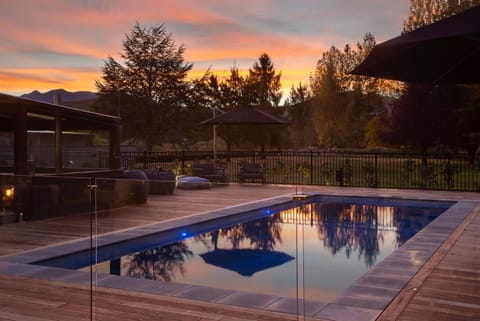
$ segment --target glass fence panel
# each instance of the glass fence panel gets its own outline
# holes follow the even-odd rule
[[[135,294],[148,288],[149,295],[153,294],[175,296],[181,287],[204,288],[204,295],[212,287],[228,298],[225,302],[235,304],[232,293],[249,293],[260,294],[279,298],[270,310],[303,315],[313,301],[329,301],[331,290],[322,291],[311,287],[319,277],[309,276],[322,253],[312,253],[309,247],[313,241],[335,246],[336,242],[326,242],[325,238],[336,234],[317,208],[304,196],[315,191],[310,185],[284,187],[272,193],[258,184],[250,188],[234,183],[198,180],[198,176],[176,175],[171,170],[157,169],[114,171],[94,174],[98,178],[41,175],[25,176],[3,175],[0,182],[2,196],[1,211],[1,243],[0,274],[5,290],[26,286],[35,288],[24,300],[43,300],[42,313],[96,320],[108,319],[116,312],[113,306],[139,299]],[[282,201],[281,207],[265,205],[232,215],[232,206],[288,194],[293,195],[288,206]],[[209,212],[226,208],[224,217],[213,220]],[[185,220],[177,225],[175,219],[195,215],[195,225]],[[20,308],[16,313],[26,316],[36,311]],[[191,291],[184,295],[199,299],[202,292]],[[62,304],[54,304],[59,296],[63,298]],[[52,293],[52,299],[45,299],[44,294]],[[118,296],[117,289],[127,291]],[[5,304],[17,304],[7,300]],[[175,210],[169,208],[174,204]]]
[[[231,185],[223,182],[200,180],[196,176],[184,175],[175,176],[172,171],[156,169],[124,171],[121,179],[97,178],[95,228],[98,238],[96,257],[97,262],[94,272],[97,288],[94,301],[97,308],[97,320],[103,320],[101,312],[112,307],[112,299],[117,297],[112,289],[124,291],[115,303],[121,305],[121,299],[140,304],[145,291],[150,295],[168,296],[174,298],[213,301],[226,296],[224,304],[235,304],[239,292],[244,299],[252,294],[280,297],[290,313],[297,313],[297,265],[296,238],[294,226],[284,225],[278,207],[253,207],[249,210],[242,209],[232,216],[233,206],[295,192],[295,186],[283,187],[275,193],[260,190],[261,184],[254,185],[253,190],[235,183]],[[215,211],[214,220],[209,211]]]
[[[138,240],[134,240],[136,235],[140,236],[142,232],[135,232],[136,228],[152,223],[144,216],[149,194],[149,182],[144,172],[137,170],[126,170],[117,173],[112,177],[101,178],[97,177],[95,181],[94,197],[95,205],[93,212],[93,233],[96,237],[94,246],[95,250],[92,265],[83,267],[84,270],[91,269],[94,276],[94,285],[95,289],[93,303],[96,320],[110,320],[114,314],[121,320],[122,316],[117,310],[133,300],[140,300],[133,294],[138,290],[142,284],[135,285],[135,279],[125,272],[125,257],[138,250]],[[132,294],[117,295],[113,289],[128,291]]]
[[[50,263],[53,258],[63,256],[78,249],[76,240],[91,239],[89,178],[85,178],[38,175],[0,175],[0,191],[1,195],[0,212],[0,274],[2,306],[8,310],[12,318],[20,320],[39,318],[47,320],[52,319],[77,319],[88,320],[93,318],[92,301],[93,294],[92,275],[67,266]],[[82,244],[88,252],[91,248],[91,243]]]

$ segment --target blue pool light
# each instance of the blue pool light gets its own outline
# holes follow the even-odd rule
[[[271,214],[271,210],[267,209],[266,212],[266,214]]]
[[[182,232],[181,235],[182,237],[186,237],[188,235],[187,232]]]

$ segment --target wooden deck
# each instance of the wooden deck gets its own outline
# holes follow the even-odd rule
[[[379,320],[480,320],[480,208],[476,208],[417,274],[380,317]],[[208,190],[188,191],[177,190],[174,195],[150,197],[147,204],[116,209],[99,215],[98,232],[103,233],[127,229],[252,201],[278,196],[295,192],[295,187],[279,186],[230,184],[226,187],[216,187]],[[98,287],[94,298],[94,320],[297,320],[296,316],[285,314],[189,300],[136,292],[103,288]],[[30,278],[0,275],[0,320],[48,321],[53,320],[90,320],[90,287]],[[0,226],[0,257],[89,236],[89,215],[73,215],[45,220]],[[461,200],[465,199],[480,200],[480,193],[462,193],[368,189],[330,188],[319,187],[315,189],[327,194],[379,196],[395,196],[419,198]]]

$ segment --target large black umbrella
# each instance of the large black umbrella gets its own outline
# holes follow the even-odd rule
[[[294,259],[293,257],[283,252],[263,250],[249,249],[215,249],[215,250],[201,254],[200,255],[206,263],[236,272],[243,276],[251,276],[257,272],[281,265]]]
[[[480,83],[480,5],[476,7],[384,42],[374,47],[366,59],[350,73],[354,74],[363,75],[414,83],[433,84],[455,84]]]

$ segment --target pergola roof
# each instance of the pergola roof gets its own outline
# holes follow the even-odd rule
[[[8,95],[0,93],[0,131],[13,131],[15,127],[15,116],[19,109],[25,108],[27,113],[28,130],[50,130],[55,127],[55,117],[60,116],[62,121],[62,130],[84,130],[107,129],[120,124],[120,118],[113,116],[92,112],[70,107],[46,103],[18,97]]]
[[[3,94],[0,93],[0,131],[9,132],[14,132],[15,150],[15,164],[14,173],[21,175],[29,173],[28,164],[28,131],[37,130],[53,130],[55,134],[55,169],[56,173],[63,173],[62,144],[62,132],[68,131],[87,130],[104,130],[110,132],[110,169],[120,169],[120,118],[113,116],[92,112],[70,107],[45,103]]]

